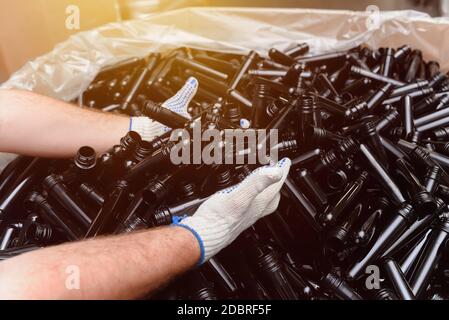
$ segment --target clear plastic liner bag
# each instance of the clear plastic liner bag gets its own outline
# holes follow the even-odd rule
[[[162,52],[184,46],[199,49],[244,54],[251,50],[256,50],[263,56],[271,46],[281,50],[300,42],[308,42],[313,53],[344,50],[363,44],[374,47],[398,47],[404,44],[409,44],[414,48],[422,50],[426,59],[439,61],[444,70],[449,69],[449,19],[443,18],[432,18],[426,14],[414,11],[366,12],[336,11],[303,9],[243,8],[189,8],[153,15],[145,19],[112,23],[90,31],[80,33],[55,47],[53,51],[28,63],[0,87],[29,90],[67,101],[72,101],[84,91],[102,67],[132,57],[143,57],[154,51]]]

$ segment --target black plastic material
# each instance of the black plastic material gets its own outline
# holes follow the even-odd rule
[[[108,151],[98,157],[91,147],[82,147],[72,160],[17,158],[0,176],[0,209],[1,261],[26,252],[86,237],[125,233],[166,226],[192,215],[216,192],[243,182],[261,163],[202,163],[175,165],[170,157],[179,151],[180,141],[171,141],[173,129],[186,129],[191,139],[183,135],[183,146],[191,145],[190,154],[205,155],[204,151],[225,156],[223,160],[234,160],[235,155],[246,155],[256,147],[251,141],[225,141],[229,133],[257,134],[259,156],[272,164],[286,156],[292,160],[292,167],[281,190],[279,205],[274,213],[260,220],[205,265],[178,279],[156,296],[174,299],[353,299],[402,300],[447,298],[446,286],[449,282],[446,257],[442,254],[446,250],[449,195],[449,80],[437,61],[424,61],[422,53],[406,45],[396,48],[387,47],[378,49],[361,46],[345,51],[305,55],[315,49],[304,43],[293,43],[285,52],[268,48],[261,58],[254,50],[245,55],[181,47],[166,53],[153,53],[145,59],[137,58],[106,67],[76,102],[103,111],[134,117],[147,116],[167,127],[166,133],[145,142],[137,132],[130,132]],[[188,115],[182,116],[164,108],[164,102],[176,94],[190,77],[195,77],[201,86],[187,109]],[[367,267],[381,267],[381,287],[367,290]],[[204,138],[207,129],[217,129],[221,139],[215,151]],[[277,141],[274,134],[263,134],[262,130],[277,130]]]
[[[92,219],[85,209],[81,207],[81,206],[76,198],[68,188],[64,184],[61,177],[56,175],[50,175],[43,181],[43,185],[44,189],[48,192],[49,196],[60,204],[63,208],[67,210],[73,218],[83,226],[87,228],[91,225]]]
[[[189,121],[189,119],[184,117],[183,116],[164,107],[160,104],[157,104],[151,101],[147,101],[144,105],[142,109],[142,113],[147,116],[156,121],[161,123],[170,128],[175,129],[183,128]]]
[[[418,297],[422,296],[423,292],[427,288],[432,272],[436,267],[446,244],[449,234],[449,218],[443,218],[435,224],[432,229],[432,232],[428,239],[423,252],[412,274],[410,283],[414,294]]]
[[[388,276],[389,281],[392,283],[398,297],[403,300],[414,300],[415,298],[413,292],[402,271],[398,265],[394,260],[390,259],[386,259],[383,265],[386,272]]]
[[[382,255],[395,240],[410,226],[413,221],[414,217],[413,207],[408,204],[404,204],[397,210],[396,214],[389,219],[389,222],[385,228],[380,233],[378,237],[370,247],[367,253],[358,260],[348,271],[347,275],[349,279],[355,279],[359,278],[367,266]]]

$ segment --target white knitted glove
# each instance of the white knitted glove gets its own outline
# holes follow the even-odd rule
[[[199,85],[197,79],[190,77],[187,81],[183,88],[174,96],[162,104],[162,106],[180,114],[187,118],[191,118],[187,110],[192,100],[195,96],[198,90]],[[143,140],[150,141],[170,130],[170,129],[155,121],[147,117],[132,117],[130,124],[130,131],[134,131],[140,134]]]
[[[174,96],[162,104],[162,106],[171,110],[185,117],[190,119],[191,117],[188,112],[188,108],[193,98],[196,96],[199,86],[198,80],[194,77],[190,77],[186,82],[183,88]]]
[[[201,250],[201,264],[207,261],[233,242],[241,233],[253,225],[260,219],[272,213],[277,209],[280,199],[280,191],[288,175],[290,169],[291,163],[290,159],[285,159],[273,166],[269,166],[260,168],[255,171],[244,181],[240,184],[236,186],[218,193],[203,204],[193,216],[185,219],[180,222],[175,222],[175,225],[182,227],[190,231],[195,235],[199,242]]]

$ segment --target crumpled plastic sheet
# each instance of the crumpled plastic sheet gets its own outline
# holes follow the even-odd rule
[[[267,49],[273,47],[283,50],[296,43],[307,42],[314,53],[344,50],[363,44],[375,47],[389,46],[398,47],[404,44],[409,44],[414,48],[422,50],[426,59],[439,61],[443,69],[449,69],[449,46],[445,46],[449,37],[449,18],[432,18],[426,14],[415,11],[396,11],[382,12],[374,16],[365,12],[301,9],[245,8],[187,8],[154,15],[142,20],[134,20],[109,24],[90,31],[80,33],[55,47],[53,51],[28,63],[0,87],[28,90],[67,101],[71,101],[84,91],[102,67],[132,57],[145,56],[154,51],[162,52],[184,46],[207,50],[244,54],[251,50],[256,50],[262,55],[266,54]]]

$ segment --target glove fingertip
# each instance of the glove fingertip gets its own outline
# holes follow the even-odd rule
[[[267,177],[273,181],[273,183],[277,182],[282,179],[283,175],[283,170],[279,168],[275,167],[271,167],[273,168],[268,168],[260,171],[259,176],[262,176]]]
[[[189,77],[186,83],[188,85],[195,88],[199,86],[199,84],[198,80],[194,77]]]
[[[277,163],[277,166],[280,168],[290,168],[292,164],[291,160],[289,158],[285,158],[283,159]]]

